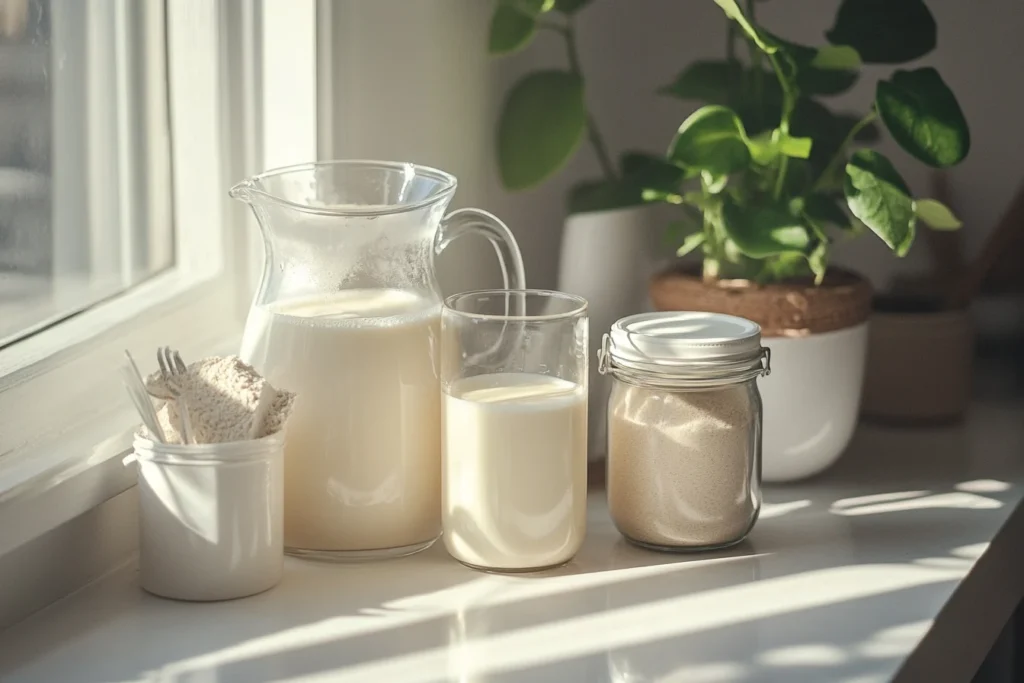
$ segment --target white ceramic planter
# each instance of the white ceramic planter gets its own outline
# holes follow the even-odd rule
[[[804,337],[764,339],[762,343],[771,349],[772,374],[758,381],[764,408],[763,447],[763,481],[782,482],[798,480],[820,473],[836,461],[849,443],[857,423],[867,354],[868,326],[866,322],[853,327]]]
[[[605,378],[597,373],[596,353],[602,337],[620,317],[649,310],[648,281],[657,259],[657,224],[652,207],[643,206],[615,210],[575,214],[567,219],[563,235],[559,268],[558,290],[584,297],[588,301],[590,338],[589,363],[588,452],[590,461],[603,458],[606,450],[606,405],[610,386]]]

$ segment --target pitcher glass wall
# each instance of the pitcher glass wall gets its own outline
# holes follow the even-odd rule
[[[232,187],[231,196],[251,204],[266,244],[263,277],[248,317],[241,355],[275,385],[299,394],[286,436],[285,475],[285,546],[290,553],[329,559],[358,559],[409,554],[427,548],[441,535],[440,460],[439,318],[442,298],[434,274],[434,257],[452,240],[465,233],[483,234],[495,245],[507,287],[525,286],[521,254],[509,230],[492,215],[470,208],[443,215],[456,189],[456,178],[444,172],[407,163],[340,161],[309,164],[270,171]]]

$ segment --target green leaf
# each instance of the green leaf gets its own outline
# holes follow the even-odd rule
[[[641,190],[652,189],[667,192],[678,192],[681,184],[686,176],[686,171],[663,157],[640,152],[627,152],[620,158],[620,167],[623,180]]]
[[[510,54],[526,47],[536,32],[536,16],[549,10],[554,4],[554,0],[500,0],[491,19],[488,51],[493,55]]]
[[[854,71],[815,69],[798,70],[797,79],[797,86],[804,94],[826,96],[837,95],[847,91],[857,82],[860,72]]]
[[[785,252],[764,261],[762,271],[757,279],[761,282],[772,281],[780,281],[805,276],[809,271],[807,255],[797,252]]]
[[[536,30],[536,24],[535,20],[504,4],[499,4],[496,9],[491,21],[488,50],[491,55],[509,54],[517,51],[528,45]]]
[[[538,184],[558,170],[567,162],[583,138],[587,126],[582,80],[571,72],[551,70],[532,73],[520,80],[510,91],[504,104],[498,127],[498,160],[502,180],[506,188],[514,190],[524,189]]]
[[[936,230],[956,230],[962,227],[962,223],[947,206],[934,199],[919,199],[914,202],[914,209],[917,216],[929,226]]]
[[[676,257],[682,257],[691,252],[705,242],[706,234],[702,231],[691,234],[684,238],[681,245],[676,252]]]
[[[830,224],[842,229],[848,229],[852,226],[849,217],[833,197],[819,193],[814,193],[804,198],[803,210],[811,219],[821,223]]]
[[[720,61],[699,61],[691,64],[679,74],[671,84],[660,89],[659,93],[687,100],[695,100],[713,104],[727,105],[731,103],[734,91],[742,84],[744,71],[740,63]]]
[[[791,134],[801,137],[809,137],[813,142],[810,158],[815,173],[819,175],[836,153],[852,127],[860,121],[862,117],[845,114],[836,114],[816,100],[808,98],[799,98],[791,124]],[[877,138],[878,130],[877,126],[869,125],[854,138],[858,141],[867,142]]]
[[[916,217],[909,189],[890,161],[883,154],[870,150],[860,150],[855,153],[846,167],[844,190],[849,208],[854,215],[881,238],[898,256],[905,256],[914,240]]]
[[[812,148],[812,139],[804,137],[794,137],[784,133],[780,130],[776,129],[773,138],[781,153],[789,157],[803,159],[807,159],[810,155]]]
[[[686,167],[707,171],[716,176],[727,175],[748,166],[751,158],[742,124],[735,112],[725,107],[714,105],[700,108],[683,122],[670,146],[668,153],[669,159]]]
[[[806,159],[810,154],[813,144],[811,138],[795,137],[782,133],[779,128],[769,132],[762,133],[747,140],[748,147],[755,162],[762,165],[771,165],[781,154],[793,158]]]
[[[686,172],[662,157],[639,152],[630,152],[623,155],[620,163],[621,177],[613,181],[602,180],[579,183],[570,190],[568,203],[571,214],[615,209],[639,205],[649,201],[665,201],[674,204]]]
[[[644,201],[639,190],[635,187],[619,181],[589,181],[575,185],[570,189],[568,197],[568,209],[571,214],[610,210],[638,205]]]
[[[897,70],[890,79],[877,82],[876,102],[881,118],[897,143],[906,151],[924,163],[937,168],[945,168],[959,163],[968,153],[970,146],[969,128],[955,96],[934,68],[927,67],[910,71]]]
[[[782,207],[768,206],[756,206],[744,207],[732,200],[728,200],[724,203],[722,216],[723,225],[728,235],[744,255],[754,258],[761,258],[789,251],[805,251],[810,243],[810,236],[806,227],[795,217]]]
[[[861,69],[862,63],[859,53],[854,48],[844,45],[829,45],[817,49],[817,53],[810,62],[810,66],[816,69],[827,70],[841,70],[853,71]]]
[[[723,10],[727,17],[737,22],[742,29],[757,46],[760,49],[767,54],[772,54],[776,51],[776,47],[763,39],[758,31],[745,16],[735,0],[714,0]]]
[[[858,53],[865,63],[903,63],[924,56],[935,48],[937,40],[937,28],[934,18],[922,0],[844,0],[839,8],[834,26],[826,35],[831,44],[852,46]]]
[[[555,0],[499,0],[491,20],[488,49],[490,54],[495,55],[509,54],[525,48],[533,38],[537,28],[536,17],[554,7]]]
[[[760,165],[767,166],[772,164],[780,155],[780,151],[777,144],[773,141],[771,132],[766,131],[748,139],[747,144],[753,160]]]
[[[797,44],[765,32],[767,39],[777,46],[791,66],[786,73],[794,79],[800,92],[806,95],[832,95],[844,92],[854,85],[859,76],[860,59],[855,50],[846,46],[829,46],[818,48]]]
[[[591,0],[554,0],[554,7],[556,10],[565,14],[572,14],[578,11],[591,2]]]

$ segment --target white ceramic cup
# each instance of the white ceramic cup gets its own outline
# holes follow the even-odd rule
[[[191,445],[163,444],[138,436],[134,443],[138,469],[140,524],[140,580],[143,589],[158,596],[189,601],[209,601],[239,598],[269,590],[280,581],[283,569],[283,467],[284,435],[280,432],[260,439],[240,442]]]

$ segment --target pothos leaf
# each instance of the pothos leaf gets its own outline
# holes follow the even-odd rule
[[[762,258],[785,252],[793,251],[804,252],[810,244],[810,236],[806,226],[783,207],[767,206],[743,206],[730,199],[725,202],[722,213],[723,225],[728,235],[744,255],[754,258]]]
[[[842,229],[849,229],[851,225],[849,217],[832,196],[819,193],[814,193],[804,198],[803,211],[814,220],[826,224],[830,224]]]
[[[889,80],[878,81],[876,92],[876,101],[881,118],[899,145],[916,158],[932,167],[943,168],[958,164],[967,154],[970,147],[969,128],[955,96],[935,69],[927,67],[910,71],[897,70]]]
[[[583,84],[578,76],[566,71],[549,70],[531,73],[514,85],[507,96],[498,126],[498,160],[502,181],[507,188],[514,190],[525,189],[541,182],[564,165],[580,143],[586,130],[586,115],[583,98]]]
[[[844,190],[849,208],[854,215],[881,238],[898,256],[905,256],[914,240],[916,217],[909,189],[890,161],[883,154],[870,150],[860,150],[855,153],[846,167]]]
[[[903,63],[923,56],[935,48],[937,40],[937,27],[934,18],[923,0],[844,0],[838,10],[834,27],[826,33],[829,42],[836,45],[848,45],[857,50],[865,63]]]
[[[914,208],[916,215],[930,227],[936,230],[956,230],[962,227],[962,223],[948,207],[935,199],[919,199],[914,202]]]
[[[497,5],[490,24],[488,51],[493,55],[510,54],[526,47],[534,36],[537,27],[536,17],[552,8],[555,0],[501,0]]]
[[[801,45],[765,32],[766,38],[775,45],[788,63],[787,75],[795,81],[800,92],[806,95],[834,95],[844,92],[854,85],[859,76],[860,58],[856,51],[848,46],[825,46],[820,48]]]
[[[745,168],[750,163],[750,154],[742,124],[735,112],[725,107],[713,105],[699,109],[683,122],[669,148],[668,157],[673,161],[685,167],[709,172],[715,176],[725,175]]]
[[[722,61],[698,61],[691,64],[679,74],[672,83],[660,89],[659,93],[687,100],[696,100],[710,104],[729,105],[732,99],[732,94],[742,81],[744,73],[743,67],[739,63]]]

